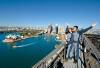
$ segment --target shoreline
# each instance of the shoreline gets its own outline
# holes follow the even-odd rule
[[[39,35],[40,34],[42,33],[38,33],[37,34],[30,36],[25,36],[24,38],[20,38],[12,41],[13,42],[6,42],[6,39],[2,40],[2,42],[7,43],[13,43],[19,41],[30,38],[34,37],[38,37]]]

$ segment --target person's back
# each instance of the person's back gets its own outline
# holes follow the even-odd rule
[[[78,42],[79,38],[79,33],[77,32],[72,32],[72,42]]]
[[[72,30],[71,39],[71,45],[70,50],[69,50],[71,54],[68,55],[72,55],[75,63],[78,59],[79,55],[79,53],[80,41],[79,40],[80,34],[78,32],[78,26],[74,26]]]
[[[78,61],[78,60],[80,56],[80,52],[79,48],[80,50],[80,45],[82,40],[80,40],[82,34],[90,29],[94,26],[95,26],[95,24],[91,24],[93,25],[83,30],[79,31],[78,30],[78,26],[74,26],[73,30],[72,31],[72,35],[71,40],[72,38],[72,46],[73,46],[72,50],[75,54],[75,62]]]

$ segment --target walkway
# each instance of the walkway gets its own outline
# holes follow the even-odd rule
[[[81,50],[81,55],[79,61],[78,59],[78,63],[73,63],[74,60],[73,59],[69,59],[65,62],[64,62],[63,66],[65,67],[63,68],[86,68],[84,66],[84,62],[83,53]]]

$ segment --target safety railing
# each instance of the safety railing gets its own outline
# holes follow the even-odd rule
[[[84,52],[85,60],[84,58],[85,61],[85,65],[86,63],[85,68],[99,68],[100,66],[100,53],[90,40],[86,37],[85,36],[84,43],[84,44],[86,48],[87,52],[85,54]]]

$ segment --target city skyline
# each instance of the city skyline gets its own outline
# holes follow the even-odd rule
[[[73,25],[71,26],[76,25],[77,25],[81,28],[85,28],[89,26],[94,22],[98,23],[97,24],[96,28],[100,28],[100,3],[99,5],[100,1],[98,0],[0,0],[0,25],[7,26],[11,25],[16,26],[25,26],[42,25],[46,25],[51,24],[55,25],[56,24],[65,26],[66,24]]]

